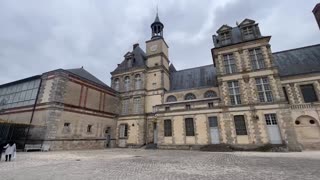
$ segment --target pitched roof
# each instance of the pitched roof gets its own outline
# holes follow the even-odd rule
[[[191,89],[196,88],[212,86],[217,86],[216,76],[216,72],[214,66],[212,65],[206,65],[208,66],[204,66],[188,69],[182,70],[170,73],[170,87],[171,87],[170,91],[181,90]]]
[[[274,61],[279,70],[280,77],[281,76],[288,76],[299,75],[303,74],[320,72],[320,44],[310,46],[294,49],[273,53],[273,55]]]
[[[145,52],[140,48],[138,44],[135,44],[132,52],[130,52],[126,53],[125,57],[125,61],[124,59],[112,73],[111,71],[111,74],[125,72],[130,70],[133,69],[144,67],[146,67],[146,62],[145,62],[147,58]],[[131,56],[129,59],[129,55]],[[131,60],[130,62],[128,61]]]
[[[87,71],[83,68],[76,68],[74,69],[63,69],[66,71],[86,80],[90,81],[104,87],[109,90],[113,92],[115,92],[114,90],[103,82]]]

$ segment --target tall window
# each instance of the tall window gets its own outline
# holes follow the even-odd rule
[[[204,98],[210,98],[217,97],[217,96],[216,92],[210,90],[208,91],[204,94]]]
[[[230,32],[225,32],[220,34],[221,43],[222,45],[226,45],[231,43],[231,37]]]
[[[194,136],[195,132],[194,134],[194,129],[193,118],[186,118],[185,120],[185,124],[186,136]]]
[[[241,104],[241,100],[240,91],[239,82],[237,81],[229,81],[228,83],[229,93],[230,101],[231,105],[237,105]]]
[[[304,102],[308,103],[313,102],[319,101],[318,100],[318,98],[314,89],[314,86],[312,84],[309,84],[305,85],[300,85],[301,92],[303,96],[304,100]]]
[[[176,97],[172,95],[171,95],[167,97],[167,102],[173,102],[177,101]]]
[[[124,80],[125,86],[125,91],[129,91],[130,89],[130,77],[128,76],[126,76]]]
[[[141,89],[142,83],[142,82],[140,74],[137,74],[135,77],[135,89]]]
[[[114,81],[114,89],[118,91],[119,91],[120,83],[119,79],[117,77]]]
[[[256,84],[259,98],[260,102],[272,102],[273,100],[272,91],[269,83],[269,79],[266,77],[262,77],[260,78],[256,78]]]
[[[253,29],[253,27],[251,26],[247,26],[249,27],[243,27],[242,30],[244,40],[248,40],[254,38]]]
[[[213,116],[214,117],[208,117],[209,125],[209,127],[218,127],[218,124],[217,117]]]
[[[87,128],[87,133],[91,133],[92,131],[92,125],[88,125]]]
[[[191,100],[196,99],[196,96],[194,95],[195,94],[189,93],[185,95],[185,100]]]
[[[126,138],[128,135],[128,125],[126,124],[120,124],[119,129],[119,137],[122,138]]]
[[[256,49],[249,50],[250,59],[251,61],[251,65],[254,71],[255,70],[261,69],[265,68],[265,63],[264,61],[262,52],[260,48],[256,48]]]
[[[134,113],[137,114],[141,112],[140,110],[141,108],[141,99],[142,98],[138,97],[133,99],[134,103]]]
[[[130,99],[126,99],[122,100],[122,114],[126,115],[127,114],[129,113],[129,104],[130,100],[129,102]]]
[[[238,116],[234,116],[234,120],[236,132],[236,135],[247,135],[246,124],[245,125],[245,120],[243,115],[236,115]]]
[[[235,60],[233,56],[233,54],[225,54],[227,55],[223,55],[223,56],[225,71],[226,74],[231,74],[236,72],[237,71],[236,66]]]
[[[172,124],[171,120],[164,120],[164,136],[167,137],[172,136]]]

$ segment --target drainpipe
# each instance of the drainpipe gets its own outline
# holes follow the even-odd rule
[[[33,104],[33,108],[30,120],[29,125],[26,136],[24,143],[24,148],[26,144],[26,142],[27,142],[30,129],[30,127],[32,123],[34,115],[35,110],[37,103],[39,95],[40,90],[42,83],[42,78],[40,78],[40,83],[38,89],[37,94],[34,105]]]

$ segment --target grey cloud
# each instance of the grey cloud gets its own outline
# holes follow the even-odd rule
[[[123,59],[123,55],[132,49],[132,44],[138,42],[143,48],[146,40],[150,39],[150,25],[155,18],[156,1],[145,0],[137,1],[130,0],[122,1],[74,0],[58,1],[50,0],[46,1],[36,0],[23,1],[11,0],[1,0],[0,5],[0,60],[1,64],[0,79],[0,84],[16,80],[55,69],[62,68],[74,68],[83,66],[89,71],[108,84],[110,80],[110,73]],[[251,18],[260,23],[260,29],[264,35],[272,35],[272,46],[275,51],[319,43],[320,34],[311,11],[317,0],[301,1],[297,0],[291,1],[287,0],[279,1],[273,0],[267,1],[245,0],[205,0],[201,1],[195,0],[166,0],[159,2],[159,12],[161,21],[165,24],[165,38],[170,47],[170,59],[178,69],[189,68],[212,63],[210,50],[213,46],[211,37],[222,24],[235,25],[236,21],[240,22],[245,18]]]

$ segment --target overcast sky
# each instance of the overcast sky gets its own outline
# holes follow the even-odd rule
[[[82,66],[91,73],[109,85],[111,76],[110,74],[123,59],[124,54],[132,49],[132,44],[139,43],[145,50],[145,41],[150,39],[151,32],[150,25],[154,20],[156,12],[156,7],[159,3],[159,17],[165,26],[164,31],[165,39],[169,46],[169,58],[178,70],[211,64],[212,60],[210,49],[213,47],[212,36],[221,25],[226,24],[232,26],[246,18],[252,19],[259,23],[262,35],[272,35],[271,44],[273,52],[316,44],[320,43],[320,31],[311,12],[318,0],[270,0],[266,1],[250,0],[123,0],[30,0],[0,0],[0,84],[28,77],[59,68],[78,68]]]

